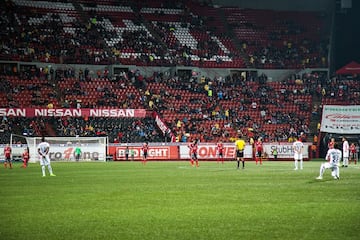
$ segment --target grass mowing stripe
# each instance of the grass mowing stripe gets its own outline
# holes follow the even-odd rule
[[[341,168],[341,180],[337,181],[332,179],[329,171],[325,173],[323,181],[315,180],[319,170],[320,162],[305,162],[303,171],[293,171],[293,162],[266,162],[261,166],[257,166],[252,162],[247,162],[244,170],[236,170],[236,162],[228,162],[221,164],[214,162],[201,162],[200,168],[193,168],[186,162],[149,162],[144,166],[138,162],[74,163],[61,163],[53,162],[53,168],[57,177],[42,178],[39,164],[32,164],[26,169],[21,169],[18,163],[13,170],[1,169],[0,180],[3,184],[0,189],[1,215],[4,224],[0,231],[0,239],[185,239],[339,239],[358,239],[357,228],[359,223],[360,193],[358,185],[360,178],[359,169],[353,165],[346,169]]]

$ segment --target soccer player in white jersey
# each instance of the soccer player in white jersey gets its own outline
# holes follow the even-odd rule
[[[296,139],[292,147],[294,152],[294,156],[295,166],[294,170],[298,170],[298,163],[300,160],[300,168],[302,171],[303,167],[303,153],[304,145],[298,138],[294,138]]]
[[[346,138],[344,137],[342,138],[343,144],[343,162],[342,167],[348,167],[349,161],[349,144]]]
[[[42,137],[42,139],[37,148],[39,156],[40,164],[42,168],[42,176],[45,177],[46,175],[45,171],[45,167],[47,166],[50,176],[55,176],[57,175],[53,174],[52,167],[51,167],[49,154],[50,144],[47,142],[46,142],[44,137]]]
[[[315,179],[319,179],[319,180],[323,179],[323,175],[326,169],[330,169],[332,170],[331,174],[334,179],[340,179],[339,175],[340,175],[339,169],[339,165],[341,158],[342,154],[341,150],[337,149],[337,145],[335,142],[334,146],[329,149],[326,155],[325,159],[329,161],[328,162],[322,163],[320,167],[320,173],[318,177]]]

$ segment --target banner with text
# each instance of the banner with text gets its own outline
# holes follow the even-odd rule
[[[74,108],[55,108],[51,109],[47,108],[0,108],[0,116],[4,116],[11,117],[9,116],[18,117],[86,117],[84,116],[91,117],[106,117],[129,118],[144,118],[146,115],[146,109],[128,109],[106,108],[78,108],[80,109]]]
[[[339,105],[324,105],[323,108],[322,118],[321,125],[321,131],[330,133],[351,134],[360,134],[360,105],[345,106]]]
[[[217,144],[213,143],[215,144],[200,143],[198,147],[198,150],[197,155],[198,159],[209,160],[216,160],[217,158],[217,149],[216,151]],[[235,159],[235,147],[233,143],[224,143],[224,150],[223,155],[224,159],[231,159],[231,160]],[[180,145],[179,153],[180,157],[180,159],[190,159],[190,150],[188,146],[189,145]],[[252,157],[252,148],[249,144],[245,147],[244,154],[244,158],[249,159],[253,158]]]
[[[147,160],[177,160],[179,159],[178,152],[178,147],[176,146],[166,146],[158,144],[156,145],[150,145],[149,147]],[[110,146],[109,149],[109,154],[113,155],[114,160],[126,160],[126,151],[127,147],[125,146]],[[128,160],[141,160],[143,156],[142,146],[128,146]]]
[[[264,143],[263,145],[264,151],[267,155],[269,159],[270,160],[274,160],[273,150],[276,149],[277,151],[277,156],[278,160],[282,160],[293,159],[294,155],[293,147],[293,143],[289,143],[275,142],[273,143]],[[302,152],[303,158],[304,159],[308,159],[309,157],[309,147],[312,143],[304,143],[304,148]]]

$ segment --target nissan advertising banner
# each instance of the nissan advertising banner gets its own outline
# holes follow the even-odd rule
[[[53,109],[45,108],[0,108],[0,116],[26,117],[86,117],[84,116],[91,117],[111,117],[134,118],[144,118],[146,114],[146,109],[128,109],[106,108],[78,108],[80,109],[74,108],[51,108]]]

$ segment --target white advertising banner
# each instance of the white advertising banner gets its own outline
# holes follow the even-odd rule
[[[75,161],[75,150],[76,146],[63,144],[50,144],[49,156],[52,161]],[[101,144],[80,144],[81,151],[81,155],[80,160],[83,161],[91,161],[95,160],[104,161],[106,160],[106,146]],[[14,157],[21,158],[23,152],[27,145],[21,145],[13,144],[12,147],[12,156]],[[39,156],[37,153],[36,148],[30,147],[30,162],[39,162]],[[4,154],[0,154],[0,159],[4,158]],[[3,145],[0,149],[1,150],[3,149]]]
[[[323,111],[321,125],[321,131],[330,133],[349,134],[360,134],[360,105],[352,105],[348,106],[336,105],[323,105]]]
[[[273,151],[276,147],[278,155],[277,156],[278,160],[293,159],[294,155],[294,152],[292,147],[294,143],[292,143],[273,142],[275,143],[265,143],[263,144],[264,150],[268,156],[269,160],[274,160]],[[312,143],[304,143],[303,156],[304,160],[305,159],[309,158],[309,147]]]

